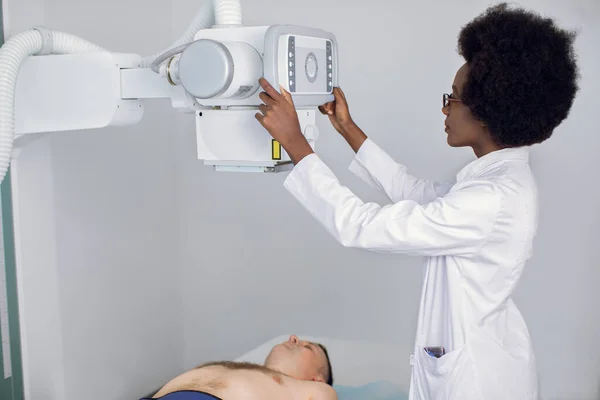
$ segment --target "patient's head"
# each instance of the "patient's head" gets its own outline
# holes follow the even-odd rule
[[[321,381],[331,385],[333,384],[333,379],[330,360],[326,349],[322,344],[299,340],[297,336],[293,335],[286,341],[274,346],[265,361],[265,366],[283,373],[296,379],[303,380]]]

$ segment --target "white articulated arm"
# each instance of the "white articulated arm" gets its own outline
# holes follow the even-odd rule
[[[0,80],[0,183],[3,179],[9,166],[11,159],[15,129],[14,103],[17,80],[21,66],[26,59],[34,55],[97,52],[104,52],[102,48],[75,36],[60,32],[50,32],[40,27],[17,35],[8,40],[0,49],[0,69],[5,77]]]
[[[105,126],[111,124],[135,123],[139,120],[140,110],[129,115],[124,109],[142,109],[141,104],[124,99],[114,93],[115,85],[120,86],[120,71],[108,68],[111,60],[114,68],[147,68],[156,60],[157,55],[135,60],[133,55],[113,55],[101,47],[75,36],[42,28],[36,28],[9,38],[0,50],[0,69],[5,77],[0,80],[0,183],[4,178],[12,157],[13,141],[17,136],[27,133],[72,129],[82,129]],[[213,26],[216,19],[221,24],[241,24],[241,8],[238,0],[206,0],[187,30],[170,48],[191,43],[198,31]],[[68,58],[46,62],[28,62],[32,56],[93,53],[90,57]],[[108,84],[99,99],[83,98],[66,99],[69,94],[78,94],[76,87],[81,88],[84,94],[94,92],[103,83]],[[21,82],[19,111],[15,110],[15,101],[18,77]],[[41,115],[33,117],[32,111],[40,111],[51,119],[47,126],[41,121]],[[109,106],[118,109],[109,122],[107,110]],[[85,84],[85,79],[98,82],[82,89],[80,84]],[[24,117],[15,129],[16,113]],[[101,109],[99,113],[88,111],[99,104]],[[91,116],[92,120],[88,127],[82,122]],[[85,108],[80,103],[91,100],[92,104]],[[72,116],[86,108],[86,115]],[[52,106],[59,101],[67,101],[63,106]],[[70,81],[67,72],[75,72]],[[180,89],[178,97],[185,99]],[[65,116],[68,120],[56,121]],[[71,104],[80,105],[74,109]],[[94,60],[100,64],[93,66]],[[51,75],[58,72],[59,76]],[[112,99],[107,97],[115,94]]]

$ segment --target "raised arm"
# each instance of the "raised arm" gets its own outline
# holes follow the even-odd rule
[[[471,183],[467,186],[449,193],[425,205],[421,205],[412,200],[404,200],[382,207],[374,203],[364,203],[348,189],[340,184],[334,174],[314,153],[303,159],[294,169],[285,181],[285,186],[318,221],[344,246],[366,249],[371,251],[431,256],[454,255],[468,255],[476,252],[489,235],[499,211],[501,198],[491,183],[483,181]]]
[[[373,251],[435,256],[444,255],[465,255],[475,252],[488,237],[499,212],[501,198],[492,184],[484,181],[471,183],[461,188],[454,188],[445,195],[425,204],[412,200],[402,200],[382,208],[374,203],[364,203],[349,190],[341,185],[335,176],[313,151],[301,133],[291,94],[283,89],[281,95],[267,82],[261,78],[261,84],[266,91],[259,95],[267,104],[261,105],[256,117],[275,139],[279,141],[290,156],[295,165],[285,182],[285,186],[326,229],[344,246],[361,248]]]
[[[429,203],[439,197],[446,195],[454,184],[454,182],[441,182],[419,179],[408,173],[407,167],[395,161],[383,150],[367,137],[363,142],[350,166],[350,170],[370,185],[383,193],[393,202],[405,200],[411,200],[421,204]]]
[[[320,107],[321,112],[329,117],[331,123],[357,155],[350,166],[350,170],[370,185],[383,193],[393,202],[404,200],[412,200],[420,204],[424,204],[444,195],[449,191],[454,182],[439,182],[423,180],[408,174],[405,166],[396,162],[385,152],[380,148],[355,124],[350,115],[349,108],[345,95],[341,89],[335,87],[334,91],[335,101],[324,105]]]

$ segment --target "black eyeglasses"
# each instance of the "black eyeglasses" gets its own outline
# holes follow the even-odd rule
[[[451,94],[444,93],[443,96],[443,107],[448,107],[451,101],[452,102],[459,102],[462,100],[453,98]]]

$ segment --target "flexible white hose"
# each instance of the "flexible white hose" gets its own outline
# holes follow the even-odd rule
[[[163,50],[151,56],[146,57],[142,60],[141,65],[142,68],[149,68],[157,58],[173,49],[189,43],[193,41],[196,34],[199,30],[211,27],[214,23],[214,14],[212,1],[208,0],[203,3],[195,17],[181,37],[170,46]]]
[[[182,45],[181,45],[171,49],[160,55],[153,61],[150,67],[154,72],[159,73],[160,73],[160,66],[163,62],[169,58],[182,52],[187,48],[188,44],[184,44]]]
[[[70,54],[74,53],[97,52],[108,51],[97,45],[86,40],[73,35],[61,32],[56,32],[52,32],[53,38],[52,54]]]
[[[240,0],[213,0],[214,4],[215,23],[215,27],[234,26],[242,26],[242,12],[241,7]]]
[[[9,39],[0,49],[0,183],[4,178],[11,161],[15,126],[14,101],[18,74],[21,66],[25,59],[42,51],[46,43],[52,43],[52,47],[47,50],[51,53],[59,54],[99,51],[103,51],[102,48],[80,38],[64,33],[47,31],[46,34],[51,35],[51,40],[46,42],[40,32],[36,30],[31,30],[19,34]]]

